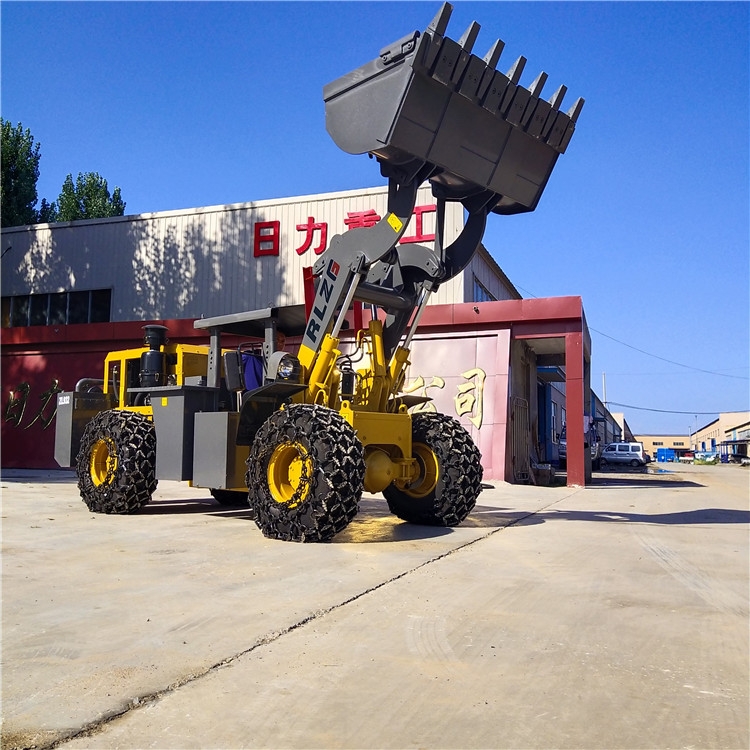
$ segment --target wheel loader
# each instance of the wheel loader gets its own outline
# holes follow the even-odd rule
[[[101,381],[86,381],[58,398],[55,458],[63,466],[75,465],[82,498],[92,512],[131,513],[148,503],[160,479],[179,479],[209,490],[219,503],[248,503],[259,529],[269,538],[316,543],[329,540],[354,519],[362,492],[382,493],[392,514],[415,524],[456,526],[469,515],[481,490],[481,456],[469,434],[454,418],[434,413],[409,413],[420,397],[402,393],[414,333],[432,293],[466,267],[481,242],[489,214],[508,215],[535,210],[559,155],[567,149],[584,101],[579,98],[566,113],[560,109],[566,90],[562,85],[546,100],[541,95],[548,75],[541,73],[527,89],[519,83],[526,59],[520,57],[505,74],[497,68],[504,43],[498,40],[482,59],[471,52],[480,28],[475,21],[457,41],[446,35],[452,6],[445,2],[425,31],[414,31],[381,50],[375,59],[324,87],[326,129],[336,144],[347,153],[373,156],[389,186],[387,212],[372,228],[353,228],[333,238],[312,269],[309,304],[235,313],[195,321],[208,337],[207,347],[169,343],[163,326],[145,325],[144,347],[108,354]],[[414,210],[418,188],[428,181],[437,204],[435,245],[399,244]],[[466,219],[462,231],[449,245],[444,242],[445,208],[450,201],[462,203]],[[295,355],[277,347],[278,331],[301,341]],[[367,312],[356,332],[345,329],[352,305]],[[257,347],[227,346],[228,336],[259,342]]]

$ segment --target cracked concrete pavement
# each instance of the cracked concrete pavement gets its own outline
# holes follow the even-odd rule
[[[244,510],[219,507],[206,492],[175,482],[161,482],[153,503],[134,516],[92,515],[81,501],[70,472],[2,472],[2,747],[125,748],[549,748],[747,748],[750,741],[748,701],[748,470],[733,466],[669,466],[664,474],[600,473],[589,488],[513,486],[499,483],[481,493],[475,512],[457,529],[410,526],[389,515],[383,501],[365,496],[359,517],[329,545],[299,545],[266,540]]]

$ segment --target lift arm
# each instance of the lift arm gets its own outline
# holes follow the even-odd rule
[[[318,285],[299,355],[302,366],[311,371],[327,334],[336,341],[352,300],[375,304],[385,311],[384,341],[386,358],[391,358],[411,319],[413,329],[430,294],[465,268],[481,243],[488,213],[511,214],[535,210],[557,159],[569,143],[584,101],[580,98],[567,114],[559,111],[567,88],[562,85],[547,102],[540,97],[548,75],[542,72],[527,90],[518,83],[526,61],[521,56],[505,75],[496,69],[505,43],[497,39],[483,59],[471,53],[480,28],[474,21],[457,42],[445,35],[453,7],[445,2],[425,32],[415,31],[381,50],[377,58],[324,87],[327,131],[340,148],[352,154],[367,153],[376,158],[389,184],[388,212],[372,228],[357,228],[336,236],[312,269]],[[429,180],[437,202],[436,246],[398,245],[412,216],[418,187]],[[460,201],[468,215],[463,231],[451,245],[443,246],[446,201]]]

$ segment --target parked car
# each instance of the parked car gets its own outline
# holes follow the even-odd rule
[[[596,430],[592,427],[587,437],[591,457],[592,469],[599,470],[602,450],[602,444]],[[567,461],[567,450],[566,427],[565,424],[559,437],[558,454],[560,468],[565,468]]]
[[[647,462],[646,456],[641,443],[635,443],[620,442],[608,444],[604,449],[600,459],[602,465],[613,464],[626,464],[634,467],[645,466]]]

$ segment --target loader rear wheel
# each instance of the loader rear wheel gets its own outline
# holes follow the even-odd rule
[[[383,492],[392,513],[403,520],[417,524],[439,526],[456,526],[463,521],[474,507],[481,488],[482,473],[481,455],[468,432],[455,419],[441,414],[421,413],[413,416],[412,426],[413,440],[413,455],[421,469],[418,476],[405,490],[392,483]]]
[[[155,471],[156,455],[156,436],[153,424],[149,419],[138,413],[119,410],[108,410],[98,414],[89,422],[82,436],[80,449],[76,459],[76,470],[80,494],[90,511],[113,514],[126,514],[135,512],[148,503],[157,486]]]
[[[248,486],[250,506],[254,511],[256,523],[266,537],[285,541],[314,542],[327,541],[347,526],[357,513],[363,486],[365,468],[363,448],[352,427],[335,411],[318,405],[292,404],[272,414],[261,427],[254,440],[247,462],[246,482]]]

